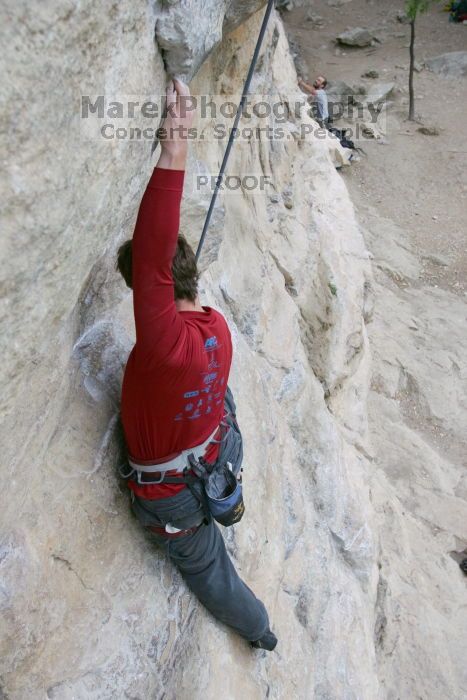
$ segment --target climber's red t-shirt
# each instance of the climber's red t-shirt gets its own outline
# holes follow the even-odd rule
[[[204,312],[177,311],[174,299],[174,287],[171,268],[178,235],[184,172],[155,167],[140,205],[132,243],[133,265],[132,274],[136,343],[128,359],[123,380],[121,409],[123,425],[129,456],[137,461],[159,460],[204,442],[219,424],[223,414],[223,404],[232,358],[232,346],[230,332],[223,316],[213,308],[203,307]],[[155,499],[169,496],[184,488],[184,484],[139,485],[129,480],[130,489],[144,498]],[[215,443],[208,448],[206,460],[215,461],[219,447]]]

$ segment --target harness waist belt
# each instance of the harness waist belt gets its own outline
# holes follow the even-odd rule
[[[182,472],[187,465],[187,457],[192,454],[197,460],[204,455],[206,449],[211,442],[214,442],[214,437],[219,429],[218,425],[207,439],[200,445],[184,450],[171,460],[156,464],[140,464],[129,458],[128,461],[130,465],[135,471],[145,473],[152,473],[156,472],[162,474],[174,470],[180,472]]]

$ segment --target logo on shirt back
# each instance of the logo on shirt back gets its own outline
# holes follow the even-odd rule
[[[184,405],[183,411],[177,413],[174,419],[175,421],[194,420],[210,414],[214,410],[213,407],[221,405],[223,401],[225,377],[218,375],[222,364],[218,362],[215,355],[210,355],[208,363],[208,372],[201,372],[203,388],[195,389],[184,392],[183,398],[188,400]],[[215,350],[219,350],[222,346],[218,341],[217,336],[214,335],[206,339],[204,343],[205,351],[208,353]],[[196,397],[198,401],[193,401]]]
[[[195,390],[193,391],[189,391],[185,393],[184,394],[184,398],[191,398],[195,397],[199,395],[199,390]]]
[[[213,336],[207,339],[206,340],[204,346],[206,350],[211,350],[218,347],[217,336]]]

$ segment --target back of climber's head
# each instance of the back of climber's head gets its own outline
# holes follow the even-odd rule
[[[175,300],[180,300],[185,299],[193,302],[196,300],[198,292],[198,282],[199,276],[195,256],[193,250],[183,235],[179,235],[176,250],[172,264],[172,271],[174,282],[174,292]],[[132,240],[128,240],[119,247],[117,255],[116,268],[121,274],[128,287],[132,289]]]
[[[179,235],[176,250],[172,264],[172,271],[174,282],[174,290],[175,300],[180,300],[185,299],[194,302],[198,294],[198,283],[199,275],[195,255],[193,250],[183,235]]]

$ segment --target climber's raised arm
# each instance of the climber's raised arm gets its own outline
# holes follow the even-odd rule
[[[312,86],[307,83],[300,77],[298,79],[298,84],[301,89],[311,95],[315,95],[316,91],[315,87]]]
[[[159,132],[161,152],[157,165],[152,174],[140,206],[132,242],[132,276],[134,311],[136,330],[136,356],[144,362],[159,361],[171,356],[180,339],[184,327],[175,307],[172,262],[176,249],[180,218],[180,209],[188,144],[187,138],[193,115],[189,104],[189,88],[177,79],[168,84],[166,96],[166,109],[167,115]]]

